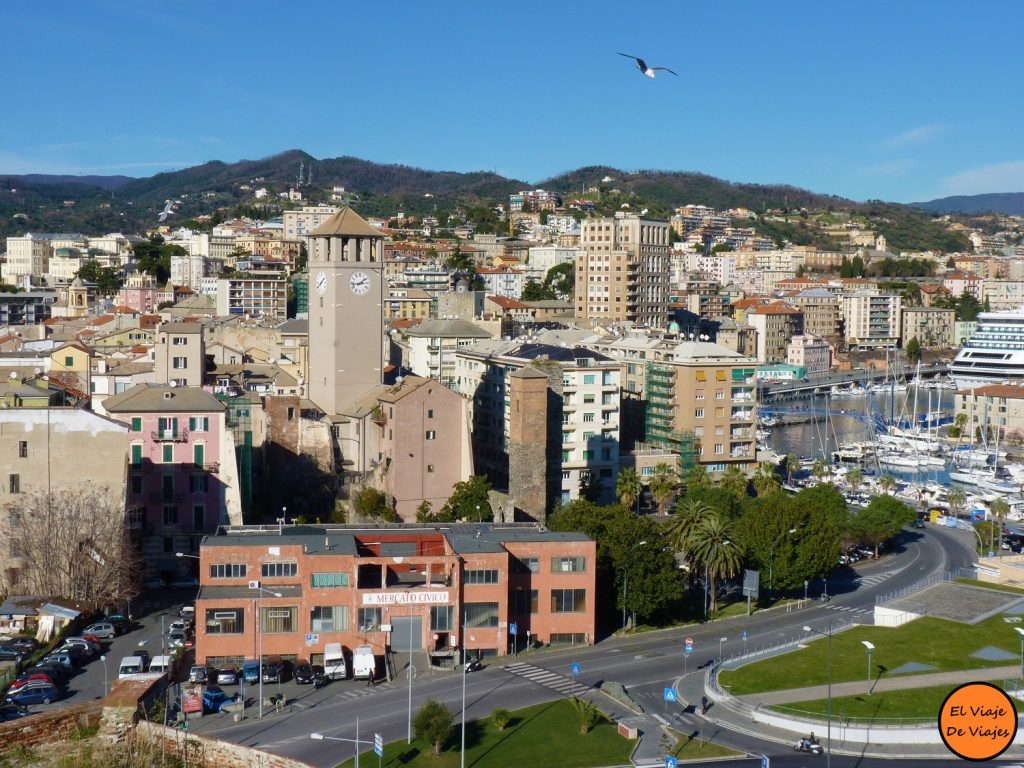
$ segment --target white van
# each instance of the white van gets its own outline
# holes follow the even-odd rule
[[[353,652],[352,674],[354,679],[364,679],[371,680],[375,678],[376,674],[376,659],[373,653],[372,647],[368,645],[356,647]]]
[[[145,664],[144,659],[140,656],[123,657],[120,663],[118,673],[118,678],[121,679],[133,675],[145,673]]]
[[[157,655],[152,660],[149,666],[149,672],[151,673],[170,674],[173,664],[173,657],[169,655]]]
[[[341,643],[327,643],[325,647],[323,664],[326,676],[330,679],[344,679],[348,677],[348,671],[344,652]]]

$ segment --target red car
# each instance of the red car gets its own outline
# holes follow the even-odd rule
[[[29,672],[21,675],[12,682],[9,688],[9,692],[13,692],[23,687],[30,682],[42,682],[57,686],[57,683],[47,674],[39,672]]]

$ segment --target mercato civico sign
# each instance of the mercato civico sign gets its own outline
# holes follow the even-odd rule
[[[449,594],[445,591],[424,591],[422,592],[397,592],[363,593],[362,598],[363,605],[370,606],[416,604],[446,604],[450,602]]]

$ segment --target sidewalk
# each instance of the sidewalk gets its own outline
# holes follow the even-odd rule
[[[870,692],[874,693],[949,685],[950,690],[961,684],[976,681],[1002,680],[1019,677],[1020,665],[1005,666],[922,674],[905,675],[876,679],[870,684],[865,680],[855,682],[833,683],[831,687],[832,698],[858,695]],[[807,687],[757,693],[736,697],[742,701],[752,704],[774,705],[825,699],[828,695],[827,684]]]

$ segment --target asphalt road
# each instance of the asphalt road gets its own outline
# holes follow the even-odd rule
[[[827,583],[831,602],[809,601],[807,607],[788,613],[779,609],[697,626],[604,640],[594,647],[547,649],[520,655],[518,660],[562,677],[563,691],[573,660],[581,665],[580,682],[593,687],[608,679],[623,683],[648,711],[659,712],[662,690],[684,673],[683,638],[692,637],[696,648],[686,661],[686,672],[694,674],[720,655],[742,652],[744,630],[748,648],[805,634],[801,628],[804,624],[825,630],[830,620],[868,617],[877,596],[905,587],[936,573],[970,565],[973,561],[970,534],[931,527],[905,532],[895,552],[878,560],[860,563]],[[207,716],[194,730],[297,758],[315,766],[331,766],[352,754],[352,744],[310,740],[312,732],[353,740],[358,717],[361,740],[372,739],[375,732],[382,733],[385,743],[407,737],[408,691],[404,679],[373,689],[352,681],[339,681],[318,692],[305,688],[286,713],[268,715],[261,721],[251,716],[241,723],[233,723],[228,715]],[[565,694],[502,668],[513,660],[504,659],[466,677],[467,719],[487,717],[496,706],[513,709],[560,698]],[[740,734],[703,732],[704,737],[751,754],[768,754],[777,768],[824,764],[825,758],[804,755],[780,745]],[[461,676],[434,672],[417,678],[413,684],[413,715],[427,697],[439,699],[458,715],[462,700]],[[870,766],[875,760],[832,756],[836,767]],[[700,720],[677,712],[681,730],[700,728]],[[810,586],[812,598],[821,593],[821,583]],[[913,761],[916,766],[927,766],[928,761]],[[736,765],[754,765],[746,759]]]

